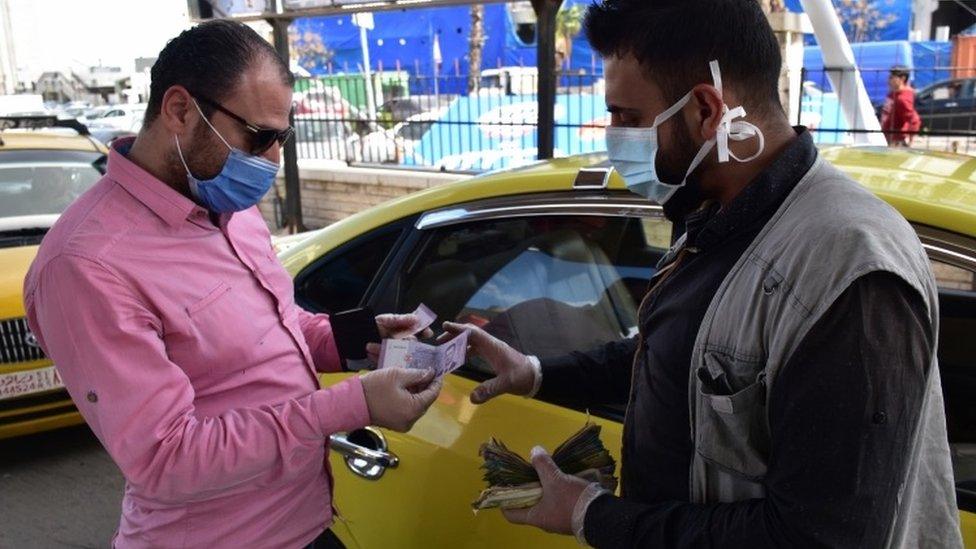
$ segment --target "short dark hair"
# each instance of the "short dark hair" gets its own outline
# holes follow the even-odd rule
[[[274,61],[280,71],[282,82],[291,87],[294,80],[287,63],[281,59],[274,48],[254,30],[239,22],[218,19],[202,23],[185,31],[167,43],[151,68],[150,95],[145,116],[145,124],[150,124],[160,113],[164,94],[172,86],[181,85],[192,93],[200,93],[215,101],[222,101],[234,90],[242,73],[256,60],[267,59]],[[213,108],[201,101],[200,107],[209,117]]]
[[[586,35],[592,47],[604,57],[633,55],[651,75],[669,101],[676,101],[698,84],[711,82],[708,62],[718,59],[724,84],[749,92],[742,96],[747,105],[765,112],[774,107],[782,111],[778,90],[782,61],[779,44],[757,0],[606,0],[589,6],[584,22]]]
[[[908,82],[910,76],[910,72],[908,68],[900,65],[895,65],[890,70],[890,75],[895,76],[901,78],[904,82]]]

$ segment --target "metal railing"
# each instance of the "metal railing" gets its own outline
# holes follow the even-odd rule
[[[537,156],[537,75],[533,68],[510,67],[485,71],[476,83],[464,75],[410,76],[404,70],[375,73],[369,87],[361,74],[343,74],[301,79],[296,84],[296,139],[299,158],[330,159],[353,164],[377,164],[415,169],[474,172],[513,167],[533,162]],[[916,91],[915,106],[922,124],[917,130],[883,129],[879,131],[889,142],[918,148],[976,154],[976,68],[942,67],[912,71],[910,81],[923,83]],[[604,130],[609,121],[604,102],[604,82],[600,75],[561,73],[556,96],[554,153],[557,157],[605,150]],[[819,145],[855,143],[855,136],[869,131],[850,129],[838,101],[859,76],[850,70],[802,70],[803,83],[795,123],[809,127]],[[859,69],[875,115],[881,119],[888,90],[889,69]]]
[[[537,78],[534,69],[485,71],[474,87],[467,76],[415,77],[393,71],[376,75],[372,83],[375,99],[369,102],[367,84],[360,74],[301,79],[296,85],[296,137],[299,157],[341,160],[351,164],[364,163],[450,171],[481,171],[518,166],[536,160],[536,130],[538,125]],[[555,155],[560,156],[604,150],[603,129],[609,122],[605,109],[602,78],[587,74],[561,74],[556,96]]]
[[[803,69],[802,74],[803,88],[796,123],[809,127],[817,142],[822,144],[855,142],[855,134],[881,133],[891,146],[908,146],[914,148],[976,154],[976,67],[938,67],[928,69],[910,70],[909,83],[916,86],[913,106],[921,121],[916,130],[907,125],[900,125],[885,111],[892,108],[888,99],[890,69],[858,69],[870,99],[873,113],[882,123],[881,131],[853,130],[847,123],[840,106],[839,98],[856,84],[857,73],[850,69]]]

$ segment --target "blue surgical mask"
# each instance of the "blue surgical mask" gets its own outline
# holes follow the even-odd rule
[[[682,109],[691,100],[691,91],[676,103],[656,117],[651,127],[642,128],[610,127],[606,129],[607,148],[610,162],[623,178],[629,190],[663,205],[686,183],[688,177],[701,163],[717,144],[719,162],[728,162],[731,157],[740,162],[748,162],[758,157],[764,151],[764,137],[760,129],[750,123],[735,119],[744,117],[746,113],[742,106],[729,110],[727,106],[723,106],[723,116],[715,137],[704,143],[692,161],[680,184],[669,184],[661,181],[656,171],[656,158],[658,150],[658,127]],[[728,140],[740,141],[756,136],[759,141],[758,151],[746,158],[739,158],[729,150]],[[710,65],[715,87],[721,96],[722,84],[718,62],[713,60]]]
[[[277,164],[265,158],[252,155],[230,146],[204,115],[197,104],[197,109],[206,123],[230,151],[222,169],[218,175],[208,180],[200,180],[193,176],[185,162],[178,137],[174,135],[179,156],[187,172],[187,177],[191,193],[199,204],[208,210],[217,214],[242,211],[256,205],[272,186],[279,168]]]

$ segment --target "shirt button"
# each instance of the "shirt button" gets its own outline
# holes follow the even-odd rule
[[[88,401],[92,403],[96,403],[98,401],[98,397],[96,393],[93,391],[89,391],[86,397]]]
[[[880,411],[874,414],[872,419],[875,424],[885,424],[887,420],[886,412]]]

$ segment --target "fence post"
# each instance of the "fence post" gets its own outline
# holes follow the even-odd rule
[[[302,216],[300,190],[300,181],[297,160],[297,137],[293,136],[284,145],[285,204],[284,211],[285,224],[290,234],[305,231]],[[274,45],[280,57],[288,64],[289,58],[288,28],[292,20],[275,18],[268,21],[272,25]],[[294,109],[289,116],[289,124],[293,127],[295,126]]]
[[[807,69],[801,66],[800,71],[801,76],[800,79],[801,84],[800,88],[800,92],[796,95],[798,95],[798,105],[797,112],[796,125],[802,125],[802,114],[804,103],[804,89],[802,83],[806,81]]]
[[[538,134],[538,143],[537,155],[538,159],[553,158],[555,130],[555,99],[557,82],[555,68],[555,43],[556,17],[563,0],[532,0],[532,5],[537,17],[537,50],[538,84],[537,96],[538,106],[537,130]]]

